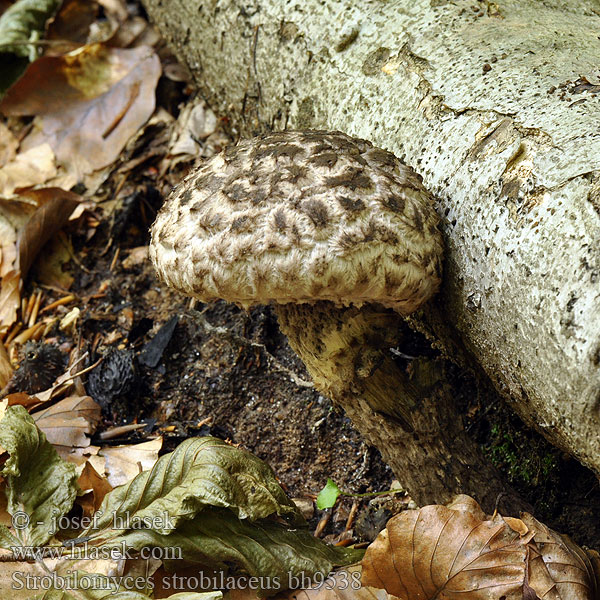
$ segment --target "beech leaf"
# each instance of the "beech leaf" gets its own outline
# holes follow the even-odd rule
[[[430,505],[417,510],[406,511],[389,520],[385,528],[368,548],[363,561],[363,584],[381,588],[403,600],[517,600],[542,598],[546,600],[598,600],[598,584],[591,556],[567,538],[553,531],[526,513],[520,518],[487,517],[476,502],[468,496],[460,496],[448,506]]]
[[[211,437],[185,439],[174,451],[159,458],[151,470],[140,473],[129,483],[116,488],[106,496],[99,510],[103,514],[94,522],[94,527],[82,535],[102,536],[106,534],[101,529],[110,528],[112,537],[127,529],[127,521],[153,521],[153,531],[167,535],[184,521],[192,519],[207,506],[229,508],[239,519],[260,520],[274,514],[290,519],[294,525],[304,525],[304,520],[297,508],[280,487],[272,470],[268,465],[248,452]]]
[[[273,594],[287,589],[296,582],[309,580],[318,575],[321,583],[334,567],[345,565],[358,561],[363,555],[363,551],[328,545],[312,535],[308,529],[297,529],[269,520],[254,522],[239,519],[230,510],[210,508],[202,512],[192,521],[186,522],[174,532],[168,535],[162,535],[150,529],[133,530],[119,538],[110,541],[118,549],[124,541],[127,547],[139,550],[146,547],[165,548],[165,566],[172,569],[181,564],[197,564],[206,569],[228,572],[232,565],[239,571],[260,579],[259,593]],[[172,552],[173,560],[166,560]]]
[[[0,471],[7,483],[5,491],[8,503],[8,512],[14,517],[19,512],[18,524],[22,527],[14,533],[23,546],[41,546],[53,536],[55,519],[59,519],[72,508],[77,492],[77,477],[75,466],[62,460],[28,413],[22,406],[13,406],[7,408],[0,420],[0,444],[10,455]]]

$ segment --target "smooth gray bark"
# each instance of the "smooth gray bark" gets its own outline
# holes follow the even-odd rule
[[[600,9],[596,1],[507,0],[499,3],[469,1],[283,0],[173,1],[143,0],[147,10],[180,57],[189,66],[202,93],[216,110],[229,118],[240,135],[248,136],[268,128],[335,128],[392,151],[421,173],[428,188],[438,196],[447,248],[444,285],[436,307],[423,316],[422,327],[434,330],[448,349],[456,332],[514,409],[551,440],[600,474],[600,38]]]

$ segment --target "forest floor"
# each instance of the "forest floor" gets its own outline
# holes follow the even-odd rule
[[[355,494],[389,489],[395,478],[376,449],[368,446],[345,415],[315,390],[303,366],[288,345],[269,306],[245,311],[222,302],[202,306],[159,283],[148,257],[149,228],[168,193],[200,158],[206,159],[234,141],[228,115],[214,115],[195,94],[172,55],[140,15],[125,15],[104,52],[140,79],[130,84],[130,103],[123,109],[106,97],[128,78],[124,77],[86,107],[85,119],[96,111],[98,122],[85,121],[76,111],[81,99],[71,105],[60,97],[64,66],[57,59],[45,66],[58,71],[45,75],[51,94],[34,78],[20,80],[21,89],[10,97],[16,115],[36,115],[24,107],[44,105],[47,96],[61,98],[54,119],[64,118],[61,140],[74,139],[73,151],[81,152],[79,134],[104,131],[90,155],[115,152],[114,160],[106,159],[98,169],[74,176],[68,163],[62,182],[84,202],[80,215],[63,227],[42,218],[20,242],[20,253],[30,243],[32,265],[21,289],[5,286],[0,298],[1,342],[7,347],[11,365],[0,355],[0,378],[8,379],[20,361],[21,379],[37,379],[27,369],[43,373],[49,365],[39,363],[28,366],[23,358],[24,331],[31,331],[30,339],[59,348],[65,360],[88,353],[87,367],[103,360],[76,384],[79,394],[91,396],[102,408],[102,419],[91,438],[92,446],[134,445],[160,434],[164,451],[173,450],[179,442],[192,436],[213,435],[244,447],[271,465],[287,492],[301,504],[313,528],[330,541],[372,541],[391,515],[415,504],[405,493],[362,499],[343,498],[332,511],[317,511],[313,502],[329,477],[343,490]],[[508,480],[535,508],[537,519],[583,543],[600,549],[600,488],[597,477],[524,426],[489,389],[478,389],[473,376],[456,368],[457,402],[468,430]],[[27,210],[43,211],[44,204],[61,198],[53,163],[46,179],[39,180],[40,163],[2,195],[9,197],[16,190],[46,183],[51,200],[40,197]],[[1,136],[14,138],[2,146],[7,164],[17,157],[18,144],[34,132],[31,118],[3,118]],[[102,147],[125,122],[124,113],[138,117],[138,129],[123,131],[121,147]],[[0,272],[6,284],[11,273],[7,237],[0,239]],[[0,206],[26,229],[36,219],[18,219],[12,198]],[[94,65],[104,56],[89,48],[78,56]],[[156,89],[139,91],[151,78],[145,68],[155,73]],[[157,105],[148,108],[147,94],[156,94]],[[15,385],[9,390],[15,394],[25,390]],[[115,427],[140,424],[118,432]],[[48,162],[60,160],[48,151]],[[50,240],[43,248],[37,241],[44,238]],[[17,306],[9,318],[11,300]],[[57,141],[48,135],[48,148]],[[124,48],[114,43],[119,35]]]

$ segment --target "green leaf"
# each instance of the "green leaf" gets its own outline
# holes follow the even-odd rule
[[[7,549],[9,549],[12,547],[22,545],[19,539],[15,537],[5,525],[0,524],[0,547]]]
[[[61,0],[18,0],[5,11],[0,18],[0,63],[2,67],[0,74],[0,98],[8,89],[24,72],[28,64],[38,57],[39,51],[36,45],[26,43],[39,40],[44,34],[47,20],[53,16],[61,3]]]
[[[185,522],[178,530],[166,536],[148,529],[131,531],[110,543],[116,547],[125,542],[126,546],[138,550],[148,547],[162,548],[163,563],[171,570],[190,563],[199,565],[203,569],[227,572],[234,565],[234,572],[241,572],[259,578],[271,585],[261,590],[269,594],[289,588],[292,581],[302,575],[311,578],[320,573],[324,578],[335,566],[348,565],[361,559],[364,551],[332,546],[313,536],[307,528],[295,529],[271,520],[253,522],[238,519],[231,511],[222,509],[206,509],[192,521]]]
[[[0,472],[7,482],[5,493],[8,501],[8,510],[16,524],[16,536],[24,546],[41,546],[51,538],[54,533],[54,523],[72,508],[77,492],[77,476],[75,466],[62,460],[28,413],[22,406],[8,407],[0,421],[0,444],[10,455]],[[0,535],[0,546],[9,539],[4,535]]]
[[[208,506],[228,508],[241,519],[258,520],[274,514],[286,518],[295,526],[306,523],[301,514],[279,485],[271,468],[252,454],[212,437],[188,439],[178,446],[175,451],[160,457],[151,470],[139,474],[129,483],[116,488],[105,497],[93,524],[81,536],[112,537],[141,524],[165,535],[178,528],[182,522],[192,519]]]
[[[319,493],[317,497],[316,504],[318,509],[323,510],[323,509],[332,508],[335,504],[339,496],[342,492],[341,491],[334,481],[328,478],[327,482],[323,489]]]
[[[5,11],[0,18],[0,52],[9,52],[19,56],[26,57],[30,56],[30,47],[23,43],[36,39],[40,39],[44,33],[47,20],[53,16],[61,3],[61,0],[18,0]],[[17,45],[11,46],[16,41]]]

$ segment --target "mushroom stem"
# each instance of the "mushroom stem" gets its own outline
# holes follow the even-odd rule
[[[390,310],[371,305],[341,308],[330,302],[321,301],[314,304],[287,304],[275,306],[281,329],[287,335],[290,345],[303,361],[314,381],[315,387],[343,408],[356,427],[369,443],[377,447],[398,478],[418,504],[445,503],[456,493],[466,493],[478,499],[484,509],[491,513],[496,507],[512,512],[531,509],[514,491],[508,488],[493,465],[486,460],[473,440],[467,435],[453,401],[451,390],[444,380],[441,361],[431,361],[412,379],[394,360],[389,348],[396,346],[406,327],[401,316]]]

